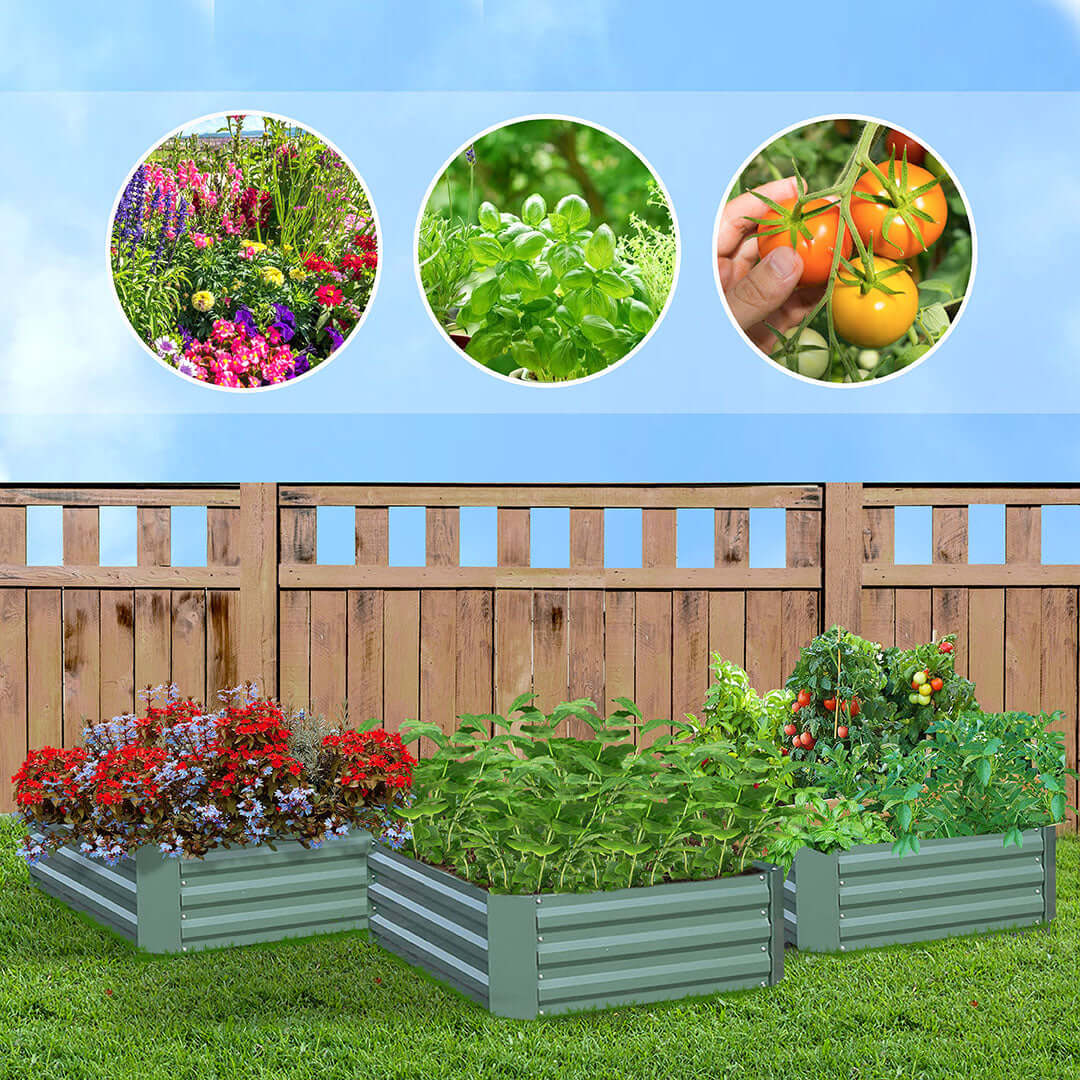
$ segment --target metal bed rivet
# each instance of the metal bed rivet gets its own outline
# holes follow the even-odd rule
[[[539,896],[536,900],[536,904],[539,905],[542,903],[541,897],[540,899]]]
[[[537,978],[542,980],[544,976],[543,975],[542,973],[539,973]]]
[[[188,950],[189,949],[185,946],[182,947],[182,952],[187,952]]]
[[[763,917],[768,915],[768,913],[767,909],[761,909],[760,913]]]
[[[545,1015],[543,1010],[538,1010],[538,1015],[541,1016]]]
[[[537,941],[539,942],[543,942],[543,938],[542,936],[538,936]]]
[[[187,884],[186,880],[181,879],[180,884],[182,886],[186,886]]]
[[[761,951],[764,952],[768,951],[767,948],[767,946],[763,945],[761,947]]]
[[[1034,891],[1036,895],[1040,894],[1041,890],[1038,888],[1037,887]]]
[[[840,951],[846,951],[846,946],[842,945],[840,947]]]
[[[844,886],[845,885],[845,881],[844,880],[840,880],[839,883],[840,886]]]
[[[187,916],[185,912],[184,914],[181,914],[181,918],[182,920],[186,920]]]
[[[845,919],[845,915],[844,913],[840,913],[839,918],[843,919],[844,917]]]
[[[765,875],[763,874],[761,875],[759,875],[759,880],[765,881]]]
[[[762,981],[760,984],[761,987],[763,987],[767,986],[767,982],[766,981]]]

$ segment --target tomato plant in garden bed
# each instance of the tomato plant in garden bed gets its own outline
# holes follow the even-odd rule
[[[367,829],[396,847],[404,837],[391,809],[407,801],[414,762],[397,735],[379,730],[332,730],[324,734],[302,714],[290,718],[275,702],[258,698],[250,685],[223,692],[224,705],[213,713],[180,696],[174,686],[148,693],[144,714],[122,716],[86,728],[83,747],[33,749],[14,777],[16,805],[24,823],[43,839],[26,838],[22,852],[32,863],[65,844],[75,844],[83,854],[113,864],[146,844],[156,844],[165,856],[201,857],[217,846],[250,846],[291,838],[308,848],[355,828]]]
[[[538,189],[497,204],[487,199],[474,208],[472,169],[484,166],[484,140],[465,152],[471,184],[465,215],[455,215],[449,168],[445,177],[447,206],[437,210],[430,201],[420,223],[418,257],[422,285],[435,318],[472,359],[496,372],[529,381],[553,382],[577,379],[604,370],[639,344],[662,312],[674,283],[676,244],[668,201],[652,179],[640,213],[630,213],[621,236],[603,219],[602,211],[571,187],[550,201]],[[646,210],[662,224],[648,220]]]
[[[341,157],[314,134],[285,121],[263,116],[261,134],[245,132],[245,115],[223,117],[223,129],[215,135],[176,135],[159,146],[139,165],[123,190],[112,224],[111,257],[113,282],[120,304],[136,333],[155,353],[182,374],[218,386],[244,389],[284,383],[316,367],[338,349],[360,320],[369,301],[378,267],[378,244],[373,215],[363,184]]]
[[[758,341],[768,340],[774,361],[805,376],[836,382],[859,382],[889,375],[913,363],[944,336],[962,306],[971,273],[973,244],[965,203],[953,178],[915,139],[871,121],[809,123],[775,140],[742,172],[731,194],[732,200],[753,191],[761,210],[746,223],[755,231],[757,254],[762,257],[781,245],[796,250],[803,262],[799,299],[766,317]],[[772,199],[763,188],[791,176],[793,197]]]
[[[407,737],[427,736],[437,751],[414,768],[414,804],[393,811],[412,826],[411,851],[417,858],[499,892],[585,892],[736,874],[749,870],[755,859],[765,858],[789,811],[793,766],[765,742],[695,739],[692,725],[675,723],[672,734],[659,734],[649,745],[646,736],[668,721],[644,722],[640,712],[626,698],[606,721],[599,718],[591,701],[564,702],[546,716],[524,694],[511,707],[512,719],[492,715],[466,716],[452,736],[429,724],[406,724]],[[560,734],[559,727],[572,720],[591,728],[592,737],[578,738]]]

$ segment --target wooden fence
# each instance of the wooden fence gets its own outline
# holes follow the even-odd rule
[[[31,745],[75,743],[85,722],[132,709],[138,689],[170,680],[198,698],[251,677],[285,703],[337,716],[346,702],[352,717],[380,716],[389,728],[415,716],[448,728],[459,713],[499,710],[530,689],[544,706],[569,697],[633,697],[651,719],[698,711],[708,682],[709,657],[714,650],[745,667],[761,689],[780,685],[806,641],[834,621],[888,644],[911,644],[945,632],[958,632],[958,668],[976,680],[984,708],[1065,709],[1070,761],[1077,761],[1079,565],[1042,565],[1039,522],[1044,504],[1080,504],[1080,488],[886,487],[840,484],[689,486],[485,486],[234,484],[160,487],[0,487],[0,778],[0,810],[11,809],[8,778]],[[967,562],[967,507],[981,502],[1006,506],[1006,560],[999,566]],[[922,566],[895,563],[893,508],[906,505],[933,506],[933,562]],[[530,510],[547,507],[569,509],[569,567],[531,565]],[[136,506],[137,566],[100,566],[99,507]],[[460,565],[460,507],[497,507],[497,556],[492,567]],[[170,566],[171,507],[206,507],[207,538],[205,566]],[[63,565],[27,565],[27,507],[63,506]],[[318,507],[351,507],[355,516],[355,559],[346,566],[317,561]],[[712,511],[714,566],[694,569],[677,565],[677,521],[680,508]],[[758,507],[784,511],[786,526],[785,566],[750,566],[750,512]],[[605,565],[605,510],[641,510],[641,566]],[[425,565],[391,565],[391,507],[425,507]]]

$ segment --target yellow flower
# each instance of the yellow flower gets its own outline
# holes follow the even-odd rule
[[[261,277],[264,282],[276,286],[281,286],[284,281],[284,275],[278,267],[268,266],[262,269]]]
[[[293,267],[289,272],[289,277],[294,281],[303,281],[307,276],[306,271],[299,267]]]
[[[284,244],[282,249],[285,253],[289,253],[293,250],[293,246],[288,243]]]
[[[204,313],[209,311],[213,308],[215,301],[213,294],[205,290],[201,290],[194,293],[191,298],[192,305],[197,310]]]
[[[232,289],[236,290],[240,288],[242,283],[239,279],[235,279],[231,284]]]
[[[246,249],[250,249],[256,253],[266,250],[266,244],[261,242],[247,240],[242,242],[242,246]]]

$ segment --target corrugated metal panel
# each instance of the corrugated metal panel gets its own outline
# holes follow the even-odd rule
[[[30,876],[44,892],[63,901],[75,910],[85,913],[131,942],[136,942],[136,899],[135,868],[133,860],[125,859],[115,867],[109,867],[97,860],[90,860],[71,847],[65,847],[29,869]]]
[[[924,841],[919,855],[898,859],[885,844],[856,848],[839,856],[840,940],[847,949],[890,943],[903,943],[1037,922],[1045,917],[1043,846],[1042,832],[1034,830],[1024,834],[1024,846],[1004,848],[1001,835],[993,835]]]
[[[278,841],[276,852],[264,847],[252,849],[214,849],[203,860],[184,860],[180,870],[181,943],[188,949],[240,944],[367,927],[368,885],[366,851],[370,842],[366,835],[328,840],[320,849],[305,849],[294,841]]]
[[[764,984],[771,980],[773,965],[771,903],[768,875],[755,873],[744,877],[579,895],[544,896],[536,908],[540,1006],[546,1014],[676,998]]]
[[[369,888],[372,905],[370,924],[374,939],[381,946],[424,969],[486,1007],[489,1001],[486,892],[448,874],[377,846],[369,857],[372,880]]]

